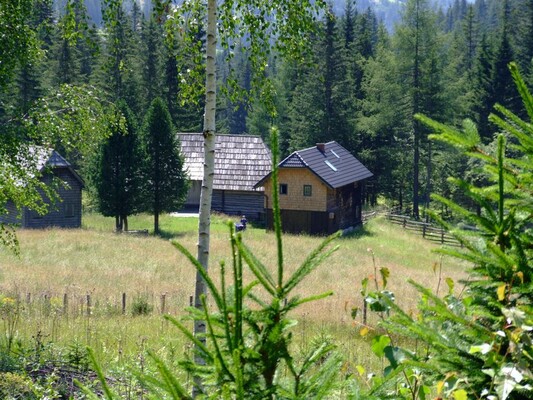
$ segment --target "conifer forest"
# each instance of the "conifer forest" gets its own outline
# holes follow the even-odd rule
[[[476,168],[448,147],[427,141],[429,131],[412,117],[418,112],[441,122],[458,126],[466,117],[474,121],[485,144],[490,146],[497,129],[487,119],[497,102],[519,114],[520,105],[507,65],[515,60],[529,85],[533,81],[533,3],[527,0],[461,0],[439,5],[431,1],[406,1],[398,20],[393,26],[385,26],[372,7],[361,9],[354,0],[327,5],[316,21],[315,31],[303,54],[297,59],[282,59],[273,53],[265,66],[252,65],[246,36],[229,44],[220,43],[217,52],[217,76],[219,91],[217,102],[217,133],[261,135],[268,140],[270,125],[280,129],[280,148],[282,156],[317,143],[335,140],[351,152],[376,176],[367,187],[367,202],[374,205],[382,197],[400,205],[412,204],[416,215],[430,200],[431,193],[454,197],[455,193],[445,179],[451,175],[476,177]],[[113,104],[123,101],[136,125],[141,125],[152,101],[157,97],[163,99],[176,132],[198,132],[202,130],[203,99],[190,82],[202,81],[203,69],[192,67],[202,63],[205,34],[199,25],[194,46],[181,35],[169,35],[165,28],[165,10],[157,9],[157,2],[150,12],[141,9],[137,2],[106,0],[101,3],[101,21],[93,22],[83,1],[71,0],[60,6],[49,0],[35,0],[23,21],[35,42],[24,56],[4,50],[2,57],[11,59],[3,65],[0,116],[3,125],[11,125],[23,116],[42,111],[42,98],[52,99],[62,87],[90,87],[98,98]],[[268,95],[252,87],[258,67],[269,82]],[[72,148],[64,155],[75,160],[83,151]],[[83,177],[89,174],[89,168],[80,161]],[[58,143],[56,147],[61,150],[66,146]]]

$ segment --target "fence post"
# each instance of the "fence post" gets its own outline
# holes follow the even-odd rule
[[[124,293],[126,292],[122,293],[122,314],[125,315],[126,313],[126,293]]]
[[[68,294],[66,293],[64,293],[63,300],[63,314],[66,316],[68,316]]]
[[[86,296],[86,312],[87,316],[90,316],[91,312],[91,296],[92,295],[88,294]]]
[[[425,238],[426,234],[426,227],[425,222],[422,227],[423,227],[422,230],[423,234],[423,238]]]
[[[407,219],[408,218],[404,217],[402,227],[403,225],[404,230],[406,226]]]
[[[46,292],[44,295],[43,313],[45,316],[49,316],[50,314],[51,307],[50,298],[48,294]]]
[[[441,228],[441,244],[444,244],[444,230],[445,229]]]
[[[164,293],[162,294],[161,295],[161,314],[164,314],[165,312],[166,294]]]
[[[26,300],[28,312],[30,313],[31,316],[32,307],[31,309],[31,298],[32,296],[30,292],[29,291],[26,295]]]

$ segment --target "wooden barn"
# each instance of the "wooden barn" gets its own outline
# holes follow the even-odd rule
[[[24,208],[19,213],[12,202],[7,203],[8,214],[0,217],[0,222],[16,224],[24,228],[43,228],[52,226],[66,228],[77,228],[81,227],[82,201],[82,191],[84,184],[81,178],[73,169],[70,163],[63,158],[59,153],[52,149],[36,148],[33,152],[33,156],[37,158],[37,168],[43,175],[41,180],[49,185],[54,181],[59,183],[56,190],[61,200],[53,205],[41,192],[41,195],[49,205],[49,211],[46,215],[41,215],[34,211]]]
[[[294,233],[327,234],[359,225],[362,221],[361,211],[362,205],[362,189],[364,180],[373,175],[368,169],[343,147],[333,141],[292,153],[279,164],[279,188],[272,188],[270,173],[262,178],[255,187],[265,187],[265,204],[267,228],[273,230],[272,203],[272,190],[278,190],[282,225],[284,231]]]
[[[247,135],[221,135],[216,136],[215,159],[215,172],[212,205],[212,210],[230,215],[246,215],[248,220],[264,220],[264,193],[263,188],[254,188],[254,184],[272,169],[271,152],[260,137]],[[178,136],[181,143],[181,151],[185,160],[185,165],[191,183],[185,206],[190,207],[198,207],[200,202],[200,194],[203,175],[204,150],[202,133],[179,133]]]

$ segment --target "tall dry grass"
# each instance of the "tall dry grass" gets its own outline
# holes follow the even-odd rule
[[[137,236],[111,233],[112,221],[96,216],[85,216],[85,229],[71,230],[52,229],[42,230],[22,230],[18,232],[21,254],[20,259],[4,250],[0,250],[0,293],[24,298],[31,292],[33,299],[46,297],[50,301],[55,302],[59,313],[62,296],[69,295],[69,308],[77,308],[78,313],[69,320],[61,319],[60,315],[35,313],[21,322],[20,335],[29,338],[39,329],[58,342],[80,341],[108,353],[108,358],[117,359],[126,352],[135,353],[142,342],[159,349],[165,348],[177,332],[169,333],[161,318],[156,316],[134,318],[120,315],[119,308],[122,293],[127,293],[129,301],[136,296],[144,296],[153,302],[157,313],[161,293],[167,294],[166,311],[179,315],[188,304],[194,289],[195,270],[167,239],[175,237],[192,253],[196,252],[196,219],[166,217],[161,221],[165,237]],[[363,362],[361,356],[368,353],[368,347],[358,335],[361,319],[361,312],[355,321],[350,316],[352,308],[362,306],[360,283],[363,278],[374,276],[375,268],[387,267],[390,271],[389,287],[404,308],[415,310],[416,300],[415,292],[405,281],[410,278],[430,287],[437,287],[440,278],[434,267],[442,265],[443,277],[465,278],[465,265],[450,259],[443,259],[431,251],[437,246],[378,217],[354,235],[338,239],[339,250],[304,281],[298,292],[302,297],[332,290],[334,294],[329,298],[304,305],[294,317],[300,322],[294,338],[305,348],[315,335],[328,335],[336,339],[345,354],[354,362]],[[284,235],[284,255],[287,276],[298,267],[322,239],[305,235]],[[210,274],[217,279],[220,261],[232,264],[225,216],[213,219]],[[276,269],[276,246],[274,233],[252,228],[244,232],[244,241],[271,270]],[[137,229],[149,229],[150,218],[142,216],[129,222]],[[91,294],[94,316],[86,317],[83,310],[86,294]],[[369,315],[368,324],[372,327],[378,322],[375,316]]]

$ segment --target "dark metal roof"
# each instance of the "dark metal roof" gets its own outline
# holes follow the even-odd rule
[[[68,168],[72,165],[56,151],[52,149],[46,149],[42,147],[37,147],[35,152],[38,159],[37,164],[40,171],[46,166],[54,168]]]
[[[369,178],[374,175],[368,169],[349,152],[335,141],[331,141],[320,146],[324,150],[320,150],[318,146],[296,151],[279,163],[279,168],[308,168],[320,179],[328,186],[332,188],[337,188]],[[269,173],[256,183],[256,186],[261,186],[270,175]]]
[[[259,136],[241,135],[224,135],[216,135],[214,189],[246,191],[254,190],[254,185],[258,180],[271,171],[272,163],[270,151]],[[202,133],[177,133],[181,144],[181,151],[185,160],[185,167],[191,180],[202,180],[203,174],[204,149],[203,145],[204,139]]]
[[[308,167],[296,151],[288,157],[283,161],[283,167],[290,168],[297,168]]]
[[[75,170],[73,169],[71,164],[54,149],[37,146],[31,146],[29,150],[30,150],[30,155],[35,161],[38,171],[43,172],[47,168],[55,169],[58,168],[64,168],[69,170],[75,178],[75,179],[79,181],[82,186],[84,186],[83,180]]]

